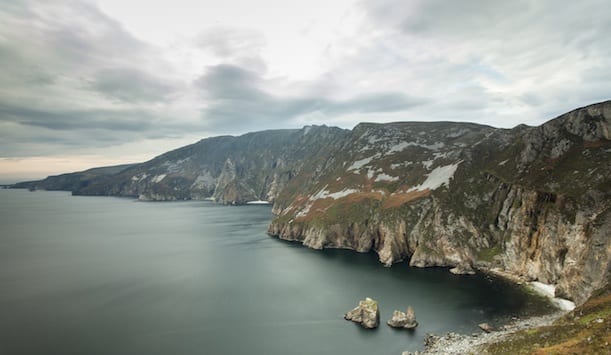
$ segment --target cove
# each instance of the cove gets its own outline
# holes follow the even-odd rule
[[[145,203],[123,198],[74,197],[67,193],[0,189],[0,353],[95,354],[398,354],[405,350],[419,350],[425,333],[478,332],[477,323],[493,322],[546,310],[540,300],[503,281],[482,275],[466,276],[453,275],[446,269],[415,269],[402,262],[387,269],[379,263],[375,254],[360,254],[345,250],[312,250],[297,244],[269,237],[265,232],[272,215],[269,206],[222,206],[202,201],[166,203]],[[380,301],[382,325],[370,332],[342,319],[342,315],[367,295]],[[395,309],[404,309],[413,305],[420,325],[415,332],[396,331],[384,325]]]

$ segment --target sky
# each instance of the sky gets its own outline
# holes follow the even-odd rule
[[[144,161],[169,150],[215,135],[322,124],[350,128],[361,122],[424,121],[466,121],[508,128],[519,124],[538,125],[572,109],[611,98],[611,8],[606,0],[563,1],[431,0],[225,0],[221,1],[199,0],[0,0],[0,184],[100,166]]]

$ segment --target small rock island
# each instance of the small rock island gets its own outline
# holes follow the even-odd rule
[[[391,319],[387,323],[390,327],[397,328],[410,329],[414,329],[418,326],[418,322],[416,320],[415,313],[412,307],[408,305],[407,311],[403,312],[398,310],[395,310]]]
[[[352,321],[361,324],[362,327],[369,329],[377,328],[379,324],[379,313],[378,302],[368,297],[364,300],[361,300],[358,306],[344,315],[344,319]]]

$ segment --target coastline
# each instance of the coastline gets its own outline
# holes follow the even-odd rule
[[[424,355],[443,354],[454,355],[487,353],[485,346],[505,340],[509,336],[517,332],[551,325],[560,318],[573,310],[575,306],[572,302],[554,297],[553,286],[535,282],[529,282],[522,277],[505,272],[497,268],[477,268],[479,272],[503,279],[518,287],[522,287],[527,292],[532,292],[541,297],[545,298],[554,309],[550,313],[529,315],[522,319],[517,318],[505,324],[490,332],[481,332],[469,334],[461,334],[454,332],[449,332],[443,335],[427,334],[424,339],[425,349],[421,351],[404,351],[401,355]],[[572,303],[572,307],[565,308],[559,300]]]
[[[501,327],[497,330],[489,333],[484,332],[469,334],[460,334],[452,332],[440,336],[431,334],[427,335],[424,340],[425,344],[425,350],[413,352],[405,351],[402,355],[427,355],[438,354],[459,355],[472,353],[477,354],[483,352],[482,346],[497,342],[502,340],[509,335],[519,331],[550,325],[568,312],[560,310],[558,310],[550,314],[530,317],[513,321]]]

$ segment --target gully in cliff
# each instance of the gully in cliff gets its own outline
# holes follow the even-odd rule
[[[379,324],[379,313],[378,302],[368,297],[364,300],[361,300],[358,306],[344,315],[344,319],[352,321],[361,324],[362,327],[369,329],[377,328]]]

